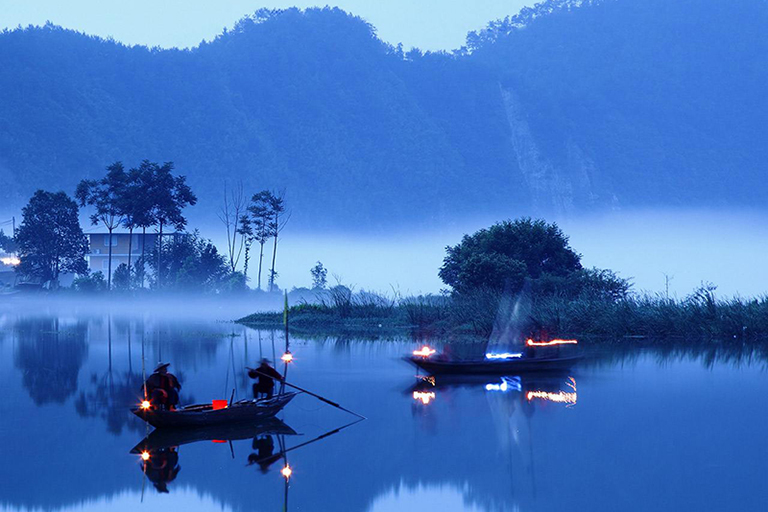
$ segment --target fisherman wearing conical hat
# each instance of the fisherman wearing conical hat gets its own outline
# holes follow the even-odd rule
[[[263,394],[267,399],[272,398],[274,391],[274,381],[277,380],[282,382],[283,378],[281,374],[274,369],[270,364],[270,360],[266,358],[263,358],[260,365],[257,369],[249,369],[248,376],[253,379],[258,379],[256,383],[253,386],[253,390],[254,398],[258,398]]]
[[[176,376],[168,372],[168,367],[171,363],[164,363],[160,362],[157,366],[154,371],[147,379],[142,389],[142,392],[150,402],[153,408],[163,408],[169,410],[174,410],[179,401],[179,393],[181,386]]]

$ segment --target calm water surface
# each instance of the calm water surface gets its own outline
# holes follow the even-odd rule
[[[263,356],[279,358],[285,343],[281,332],[259,331],[233,324],[192,318],[163,321],[151,315],[92,314],[84,310],[19,312],[9,306],[0,309],[0,383],[4,404],[0,432],[4,463],[0,467],[0,511],[53,510],[153,510],[166,505],[173,510],[260,511],[287,510],[386,512],[422,511],[703,510],[764,510],[768,504],[768,453],[765,363],[745,355],[734,361],[646,352],[607,356],[576,368],[571,374],[547,379],[482,379],[474,382],[422,381],[399,357],[417,347],[412,340],[307,339],[297,336],[290,341],[295,360],[289,371],[289,378],[369,418],[286,454],[293,471],[288,489],[280,472],[286,462],[248,464],[268,451],[267,446],[292,448],[346,425],[355,418],[305,395],[297,397],[279,417],[298,434],[221,442],[202,441],[178,447],[178,470],[163,492],[143,473],[141,458],[128,452],[146,436],[146,426],[127,411],[139,398],[143,350],[148,368],[163,359],[183,381],[182,402],[206,402],[212,399],[249,396],[251,383],[242,370]]]

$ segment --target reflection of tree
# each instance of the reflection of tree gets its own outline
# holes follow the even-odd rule
[[[63,330],[57,318],[29,318],[18,321],[13,327],[19,341],[15,354],[15,366],[21,370],[23,375],[22,384],[28,391],[35,404],[62,403],[77,390],[77,383],[79,371],[83,364],[88,350],[86,339],[87,326],[83,323],[78,323]]]
[[[75,403],[76,412],[82,417],[97,417],[106,421],[108,431],[118,436],[124,427],[128,428],[130,431],[139,432],[144,428],[144,424],[136,419],[129,410],[130,406],[135,405],[141,397],[140,392],[142,383],[141,376],[128,373],[118,374],[116,380],[112,371],[101,377],[94,374],[91,378],[91,390],[81,391]]]

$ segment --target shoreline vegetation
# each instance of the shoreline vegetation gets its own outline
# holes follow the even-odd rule
[[[684,299],[634,294],[616,301],[590,297],[571,298],[563,297],[543,297],[532,299],[524,323],[536,326],[533,330],[544,336],[577,339],[594,342],[623,339],[640,341],[649,340],[707,341],[729,343],[768,341],[768,297],[717,299],[712,286],[703,286]],[[420,337],[472,338],[487,339],[494,331],[502,328],[503,318],[496,318],[504,298],[501,294],[485,291],[468,296],[424,295],[396,300],[368,292],[348,295],[344,302],[335,303],[322,299],[317,303],[307,302],[290,307],[288,314],[290,328],[300,333],[332,334],[362,332],[379,335],[392,334],[408,334]],[[238,323],[259,327],[275,328],[283,325],[283,312],[257,312],[237,320]]]
[[[575,338],[585,340],[635,339],[640,340],[715,340],[722,343],[764,340],[768,337],[768,296],[753,298],[717,298],[714,285],[705,283],[682,299],[665,295],[634,292],[630,281],[607,269],[586,268],[581,265],[581,255],[571,248],[568,238],[556,224],[529,218],[503,221],[464,237],[458,245],[448,247],[439,276],[450,289],[442,294],[399,298],[363,291],[356,293],[341,284],[326,290],[323,286],[316,289],[317,300],[294,305],[287,311],[291,327],[299,331],[328,332],[371,330],[410,332],[416,336],[475,337],[501,343],[512,343],[526,339]],[[258,312],[239,319],[239,323],[269,327],[282,323],[282,313]]]

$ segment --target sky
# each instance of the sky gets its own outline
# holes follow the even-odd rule
[[[0,24],[5,28],[31,25],[41,25],[48,21],[61,26],[104,37],[111,37],[123,43],[167,47],[188,47],[197,45],[202,39],[211,40],[226,27],[230,29],[238,19],[262,7],[273,8],[324,6],[322,2],[287,0],[83,0],[0,0]],[[463,46],[467,32],[483,28],[489,21],[517,13],[524,6],[534,2],[526,0],[339,0],[332,4],[365,19],[377,28],[379,36],[385,41],[393,44],[402,43],[405,48],[418,47],[424,50],[450,50]]]

